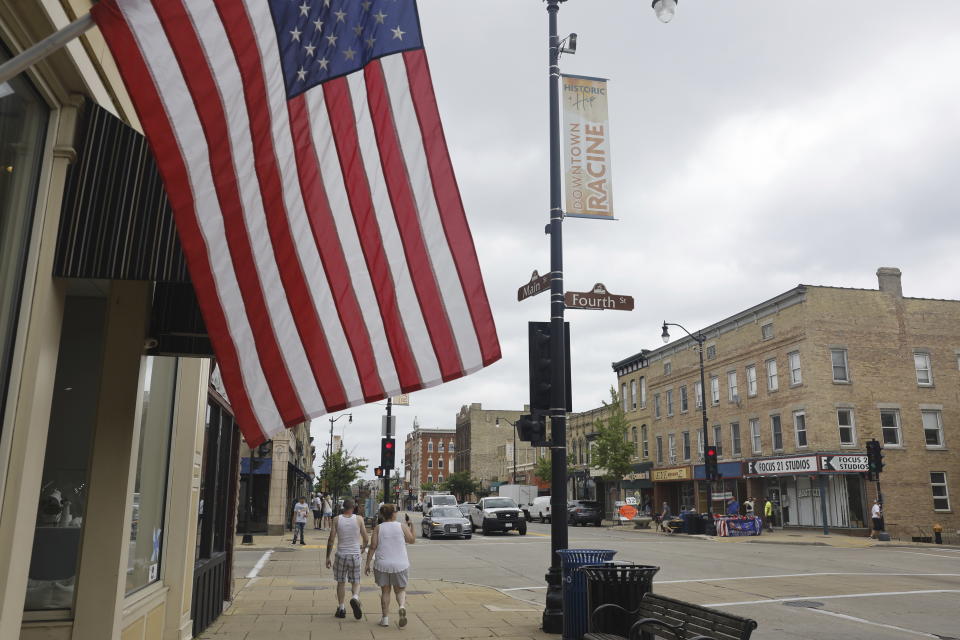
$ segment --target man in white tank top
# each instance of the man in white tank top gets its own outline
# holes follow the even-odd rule
[[[352,592],[350,603],[355,618],[359,620],[363,616],[359,598],[362,554],[368,545],[367,531],[362,518],[354,514],[354,502],[350,498],[343,501],[343,513],[333,518],[327,545],[326,558],[326,568],[332,568],[337,585],[338,607],[334,615],[339,618],[345,618],[345,584],[351,582]],[[336,541],[336,552],[333,562],[330,557]]]

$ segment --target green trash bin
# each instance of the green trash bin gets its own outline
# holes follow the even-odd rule
[[[617,551],[612,550],[581,549],[557,550],[561,560],[563,608],[563,640],[581,640],[588,629],[589,613],[587,609],[586,579],[584,574],[577,569],[586,565],[594,565],[611,560]]]

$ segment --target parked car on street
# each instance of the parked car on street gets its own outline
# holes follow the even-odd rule
[[[476,505],[476,503],[463,503],[458,505],[458,508],[464,516],[469,519],[470,515],[470,509]]]
[[[530,509],[530,514],[531,518],[540,520],[543,523],[547,523],[551,521],[551,511],[550,496],[539,496],[534,499]]]
[[[424,515],[428,515],[435,506],[446,506],[457,507],[457,502],[456,497],[449,493],[434,493],[426,495],[422,508]]]
[[[498,496],[482,498],[470,511],[470,520],[475,530],[485,535],[497,531],[507,532],[515,530],[521,535],[527,535],[527,524],[523,512],[512,498]]]
[[[470,540],[472,536],[472,527],[469,521],[456,506],[436,506],[431,509],[430,514],[423,517],[422,522],[422,534],[424,538],[445,537],[462,537]]]
[[[579,524],[584,526],[591,523],[597,526],[602,526],[603,515],[600,503],[595,501],[574,500],[568,502],[568,522],[573,525]]]

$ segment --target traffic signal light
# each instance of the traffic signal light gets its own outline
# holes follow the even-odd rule
[[[705,458],[705,476],[707,480],[714,480],[718,478],[718,452],[716,446],[709,445],[706,447]]]
[[[518,439],[526,442],[530,442],[532,446],[549,446],[546,429],[546,416],[542,414],[537,413],[521,415],[515,424]]]
[[[395,468],[395,455],[396,451],[394,438],[385,438],[387,437],[381,439],[381,465],[383,469],[389,470]]]
[[[551,322],[529,322],[528,327],[530,407],[532,412],[536,413],[540,412],[545,413],[549,412],[552,406],[552,376],[551,335]],[[565,403],[566,412],[572,411],[571,380],[570,372],[569,323],[565,323],[565,381],[566,394]]]
[[[384,475],[384,469],[381,467],[375,467],[374,472],[375,476],[378,477],[383,477]]]
[[[868,473],[872,476],[876,476],[882,471],[884,466],[881,444],[875,439],[866,442],[868,463]]]

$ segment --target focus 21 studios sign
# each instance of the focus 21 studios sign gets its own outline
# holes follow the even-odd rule
[[[867,456],[863,454],[822,454],[818,455],[773,458],[758,460],[751,460],[747,462],[747,476],[779,475],[813,473],[862,473],[868,471]]]

